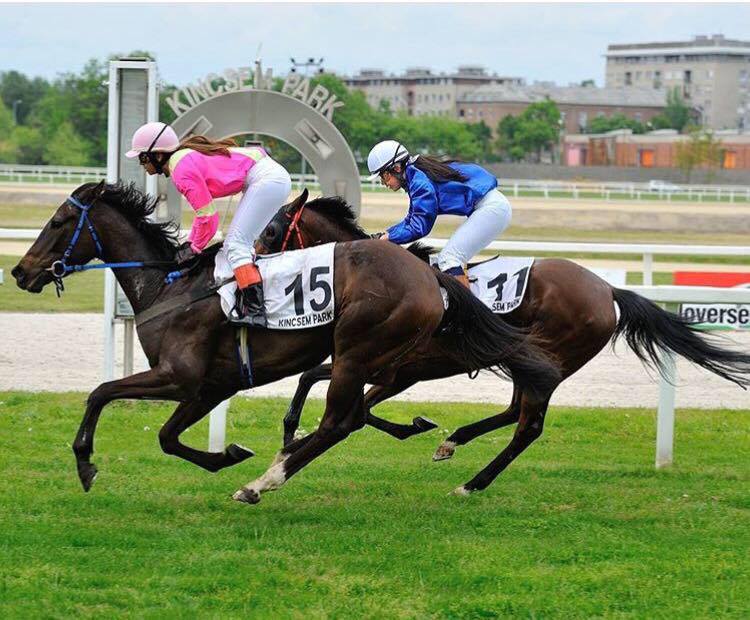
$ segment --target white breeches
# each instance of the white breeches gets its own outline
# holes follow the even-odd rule
[[[254,243],[287,199],[291,190],[291,181],[289,173],[279,164],[267,155],[255,164],[248,173],[246,183],[246,190],[241,198],[225,239],[224,248],[228,261],[232,269],[255,261]]]
[[[464,267],[472,257],[482,250],[508,227],[512,216],[512,208],[506,197],[498,190],[491,190],[482,200],[477,203],[473,212],[468,218],[454,233],[438,256],[438,265],[441,271],[456,267]]]

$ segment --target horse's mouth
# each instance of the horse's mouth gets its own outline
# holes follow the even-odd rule
[[[30,280],[27,278],[17,278],[16,283],[19,288],[28,292],[36,294],[41,292],[45,286],[53,280],[52,275],[47,271],[41,271]]]

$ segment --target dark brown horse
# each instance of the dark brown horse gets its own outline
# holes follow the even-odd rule
[[[667,349],[741,386],[749,384],[750,355],[723,349],[693,328],[684,320],[632,292],[614,288],[593,273],[568,260],[542,259],[533,262],[526,297],[517,309],[504,316],[509,323],[526,328],[539,337],[545,349],[561,366],[564,378],[569,377],[595,356],[606,344],[621,335],[642,361],[664,371],[659,349]],[[294,247],[344,240],[365,239],[369,236],[358,226],[348,205],[339,198],[319,198],[306,204],[307,194],[303,194],[280,211],[261,236],[260,242],[267,251],[278,251],[283,245]],[[506,411],[458,429],[439,446],[433,458],[439,460],[450,458],[458,445],[463,445],[483,434],[510,424],[519,423],[508,447],[486,468],[458,492],[483,489],[516,457],[541,434],[548,402],[530,402],[516,385],[511,402]],[[373,387],[365,396],[367,423],[401,440],[435,427],[434,422],[416,417],[411,425],[395,424],[371,414],[371,408],[419,381],[466,373],[469,369],[444,356],[437,347],[431,347],[419,361],[401,366],[392,385]],[[304,402],[313,383],[330,377],[330,365],[323,365],[304,373],[285,419],[285,443],[290,440],[298,426]],[[428,260],[423,247],[414,250]]]
[[[84,265],[97,256],[107,263],[144,262],[145,268],[116,268],[115,273],[136,314],[139,337],[151,370],[100,385],[90,394],[81,426],[73,444],[79,477],[88,492],[98,471],[90,460],[97,422],[104,406],[115,399],[163,399],[181,403],[159,433],[162,450],[214,472],[253,456],[252,452],[233,443],[223,452],[203,452],[180,443],[179,435],[223,400],[249,385],[237,358],[234,327],[226,322],[217,295],[206,294],[213,285],[213,251],[202,258],[194,276],[165,285],[163,265],[173,263],[177,249],[175,231],[169,226],[148,221],[156,203],[132,187],[83,184],[58,208],[28,252],[11,272],[20,288],[36,293],[75,265]],[[294,331],[250,330],[253,385],[261,385],[309,369],[332,355],[331,379],[324,416],[318,431],[299,444],[293,455],[273,464],[262,477],[235,493],[235,499],[255,504],[263,491],[276,489],[305,465],[364,424],[363,391],[365,383],[390,384],[399,366],[419,357],[425,345],[439,328],[443,356],[474,368],[490,365],[514,377],[531,400],[544,401],[559,380],[559,372],[519,330],[505,326],[449,277],[439,274],[401,248],[372,241],[364,243],[340,243],[334,248],[335,321],[324,326]],[[448,308],[445,312],[442,288],[447,292]]]

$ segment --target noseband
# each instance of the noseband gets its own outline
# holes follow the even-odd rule
[[[71,265],[67,263],[80,237],[83,228],[85,224],[90,233],[96,249],[95,257],[102,261],[103,247],[95,228],[89,217],[89,212],[93,204],[84,204],[71,194],[65,201],[79,209],[80,216],[72,237],[61,259],[53,262],[46,270],[50,271],[55,285],[58,298],[64,290],[63,278],[71,272],[79,272],[94,269],[115,268],[157,267],[174,266],[176,261],[135,261],[115,263],[105,263],[90,265]]]
[[[299,224],[300,218],[305,207],[304,203],[295,214],[291,216],[288,212],[284,214],[290,222],[283,240],[281,247],[281,252],[285,251],[292,234],[294,232],[296,236],[298,247],[297,249],[305,249],[304,241]]]

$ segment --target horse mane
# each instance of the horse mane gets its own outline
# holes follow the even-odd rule
[[[138,189],[134,183],[127,183],[119,182],[114,184],[104,184],[101,195],[101,199],[114,207],[140,231],[157,251],[167,259],[173,259],[178,247],[179,224],[171,222],[158,222],[148,219],[153,214],[158,202],[158,197],[152,197]]]
[[[357,223],[356,216],[352,207],[342,198],[338,196],[320,197],[310,201],[305,204],[305,208],[312,210],[340,226],[353,235],[356,239],[366,239],[370,238],[369,234]]]
[[[429,264],[429,259],[430,255],[436,252],[435,248],[417,241],[418,242],[414,242],[408,246],[407,250],[421,260]]]

